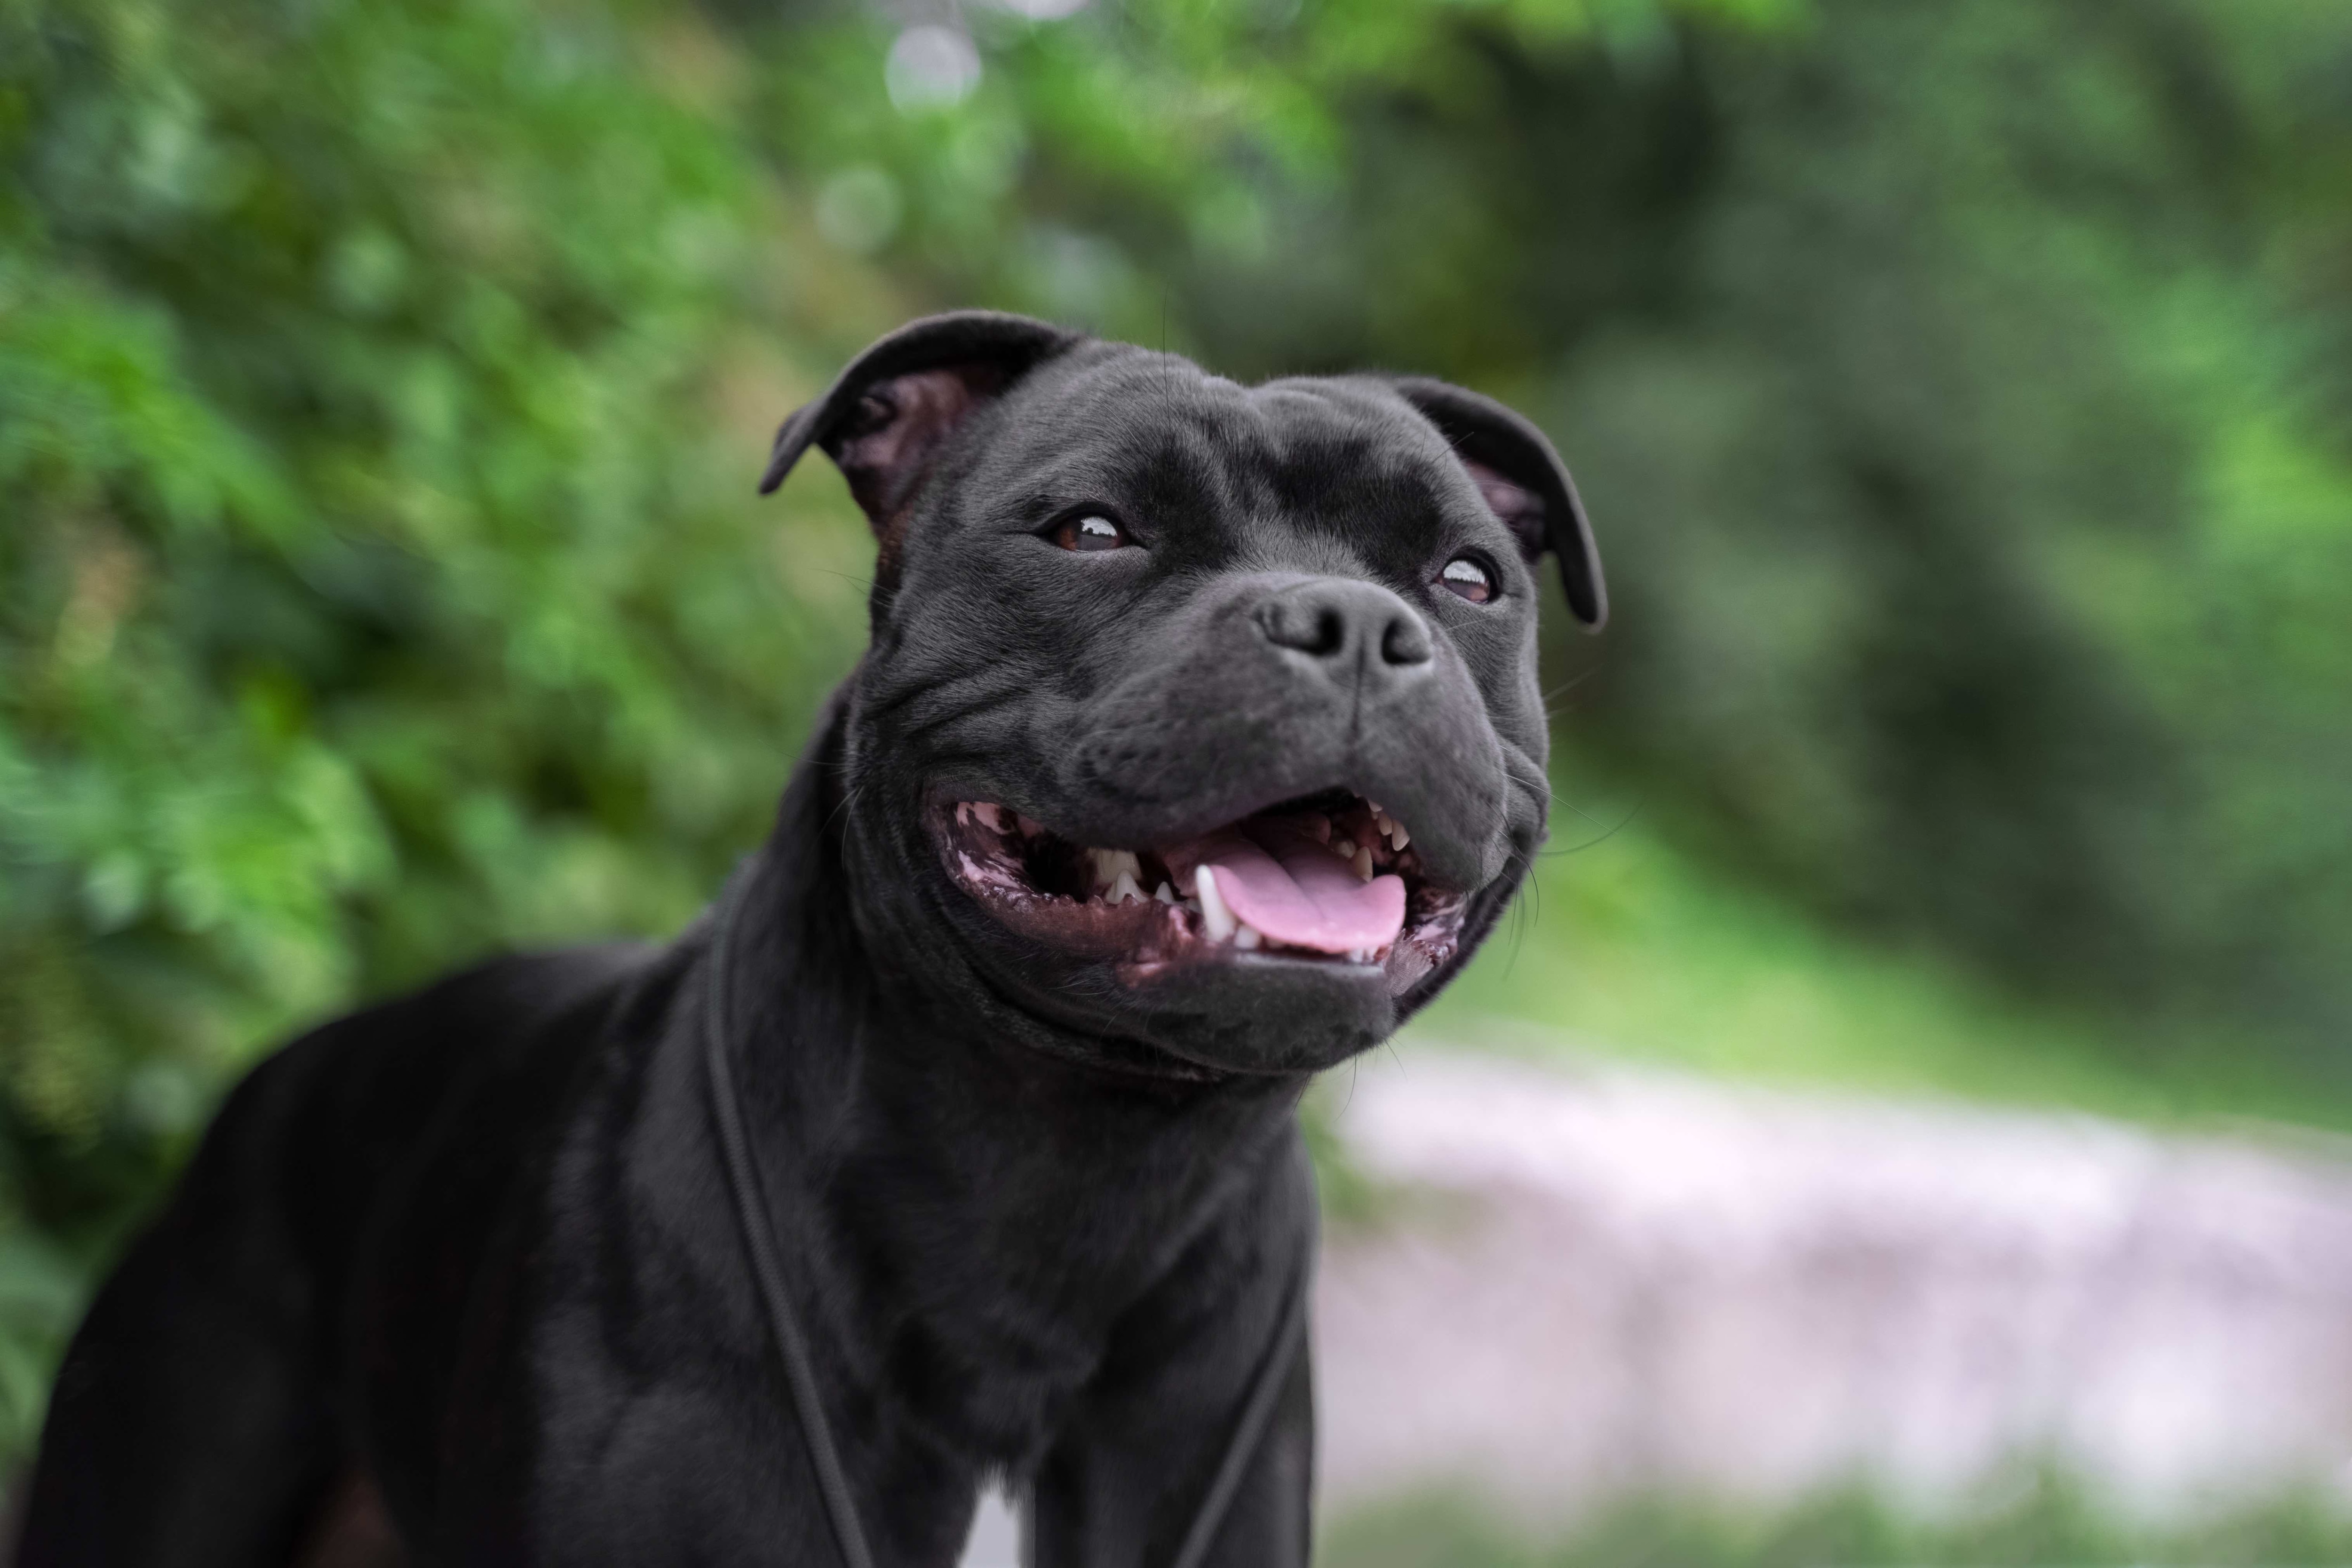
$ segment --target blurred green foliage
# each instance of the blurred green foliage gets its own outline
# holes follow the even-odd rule
[[[921,40],[859,5],[593,0],[0,0],[0,1451],[22,1445],[88,1273],[185,1150],[221,1083],[299,1022],[498,946],[676,926],[757,834],[816,703],[856,657],[870,547],[835,478],[813,466],[772,507],[749,494],[772,423],[866,338],[926,308],[988,302],[1193,351],[1236,375],[1379,362],[1444,372],[1519,402],[1554,429],[1593,502],[1621,609],[1612,633],[1549,648],[1565,734],[1563,849],[1643,811],[1637,835],[1592,851],[1596,950],[1541,940],[1471,995],[1612,1033],[1776,1039],[1685,984],[1698,965],[1825,975],[1785,1030],[1840,1040],[1931,1021],[1933,1080],[1970,1084],[1972,1030],[2011,1063],[2053,1040],[2126,1077],[2139,1051],[2247,1056],[2273,1082],[2351,1100],[2340,1042],[2352,1018],[2352,837],[2338,801],[2352,764],[2352,14],[2276,0],[1983,0],[1927,8],[1835,0],[1105,0],[1056,21],[981,5]],[[1870,945],[1907,946],[1969,996],[2036,995],[2082,1028],[1880,975]],[[1613,1015],[1578,965],[1654,955]]]

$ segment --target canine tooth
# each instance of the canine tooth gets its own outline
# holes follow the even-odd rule
[[[1234,939],[1235,947],[1246,950],[1255,950],[1263,945],[1263,934],[1244,922],[1238,925]]]
[[[1237,922],[1226,905],[1217,886],[1213,869],[1203,864],[1196,873],[1196,883],[1205,936],[1213,941],[1222,942],[1233,937],[1237,928]]]
[[[1370,847],[1359,847],[1353,857],[1355,868],[1360,880],[1369,883],[1375,876]]]
[[[1391,841],[1395,849],[1400,852],[1411,843],[1410,835],[1402,823],[1391,820]]]
[[[1128,876],[1131,882],[1139,881],[1141,871],[1137,856],[1131,852],[1089,848],[1087,852],[1097,887],[1114,886],[1121,875]]]
[[[1108,894],[1108,902],[1115,905],[1122,905],[1130,902],[1142,902],[1145,897],[1133,875],[1122,870]]]
[[[1169,883],[1163,880],[1156,889],[1152,896],[1158,901],[1165,904],[1174,905],[1177,900]]]

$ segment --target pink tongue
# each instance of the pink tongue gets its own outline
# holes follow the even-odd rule
[[[1233,914],[1272,940],[1288,946],[1333,954],[1386,947],[1396,939],[1403,922],[1406,892],[1401,877],[1386,874],[1362,882],[1352,865],[1311,838],[1277,823],[1252,823],[1249,836],[1229,829],[1166,853],[1171,869],[1184,875],[1202,863],[1213,868],[1219,893]]]

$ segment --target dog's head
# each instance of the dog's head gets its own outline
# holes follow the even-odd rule
[[[1536,668],[1536,563],[1555,554],[1572,611],[1595,627],[1606,612],[1599,559],[1568,471],[1535,426],[1487,398],[1431,380],[1372,376],[1281,380],[1246,389],[1176,358],[1009,316],[972,311],[922,319],[878,341],[781,429],[763,487],[772,489],[812,444],[834,457],[879,537],[871,647],[847,694],[842,800],[855,918],[896,974],[1001,1013],[1054,1048],[1182,1071],[1292,1071],[1325,1066],[1379,1041],[1456,971],[1517,887],[1545,831],[1547,733]]]

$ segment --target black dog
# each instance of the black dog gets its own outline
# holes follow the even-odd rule
[[[1356,376],[1236,386],[1176,359],[997,314],[922,320],[878,342],[780,432],[767,487],[813,443],[833,455],[880,537],[869,653],[833,703],[785,794],[775,832],[711,918],[664,950],[600,949],[504,960],[323,1028],[265,1062],[231,1097],[170,1205],[97,1299],[58,1380],[21,1548],[27,1568],[311,1563],[952,1564],[987,1477],[1026,1492],[1034,1561],[1047,1565],[1304,1564],[1307,1554],[1312,1396],[1297,1328],[1316,1206],[1293,1109],[1307,1076],[1381,1040],[1454,973],[1512,895],[1543,835],[1548,798],[1531,563],[1552,549],[1580,619],[1603,615],[1599,564],[1568,475],[1540,433],[1501,405],[1435,382]]]

